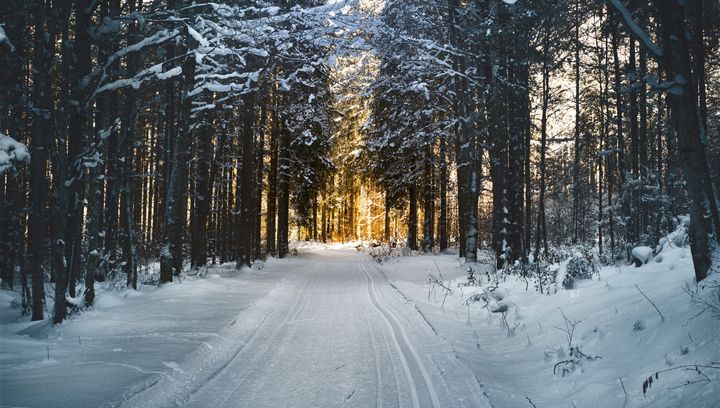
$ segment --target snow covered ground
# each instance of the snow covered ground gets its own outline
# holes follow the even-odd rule
[[[668,248],[644,266],[604,267],[598,280],[581,282],[576,289],[559,291],[551,295],[542,295],[527,287],[524,278],[508,277],[485,301],[465,302],[474,295],[489,294],[488,276],[484,276],[481,287],[458,287],[458,283],[467,282],[467,273],[456,257],[450,256],[393,258],[381,267],[391,281],[422,313],[442,338],[448,340],[462,361],[469,366],[482,383],[495,408],[513,407],[720,407],[720,315],[715,317],[709,311],[695,317],[702,308],[683,289],[684,285],[692,291],[695,287],[689,248]],[[438,266],[445,278],[444,284],[454,291],[447,295],[438,285],[428,286],[428,275],[438,275]],[[571,346],[581,351],[571,357],[564,314],[571,323],[576,323]],[[638,287],[652,300],[664,316],[664,320],[640,292]],[[643,384],[651,375],[654,381],[643,395]],[[706,280],[709,285],[718,284],[718,273]],[[715,367],[694,369],[695,364]],[[708,289],[700,293],[707,299],[710,294]],[[575,359],[577,364],[561,362]]]
[[[683,370],[684,365],[716,365],[720,360],[720,321],[707,312],[691,320],[699,310],[680,286],[693,283],[689,250],[671,247],[642,267],[603,268],[599,280],[581,282],[577,288],[543,296],[526,287],[524,280],[510,277],[487,297],[487,276],[478,287],[457,286],[465,280],[465,269],[455,255],[396,257],[379,264],[352,246],[297,245],[298,256],[266,262],[260,269],[236,271],[230,266],[212,267],[204,278],[187,277],[181,282],[133,291],[101,291],[94,307],[57,326],[29,321],[10,305],[15,292],[0,293],[0,405],[32,407],[159,407],[163,406],[214,407],[573,407],[717,407],[720,393],[720,369]],[[570,351],[563,314],[576,325]],[[657,371],[659,376],[643,396],[643,382]],[[438,285],[427,284],[431,274],[452,291],[447,293]],[[655,303],[664,316],[663,320],[638,287]],[[489,299],[485,301],[465,302],[470,297]]]
[[[144,286],[140,290],[100,291],[93,308],[73,317],[58,326],[52,326],[49,321],[30,322],[27,316],[19,318],[20,311],[10,305],[12,298],[19,296],[17,292],[0,291],[0,405],[31,407],[86,407],[117,406],[123,399],[133,395],[175,371],[179,365],[199,350],[210,349],[226,342],[225,336],[230,335],[238,317],[245,310],[251,309],[259,300],[280,287],[285,274],[270,261],[267,269],[236,272],[231,265],[212,268],[205,279],[189,278],[162,287]],[[291,271],[293,262],[289,260],[281,268]]]

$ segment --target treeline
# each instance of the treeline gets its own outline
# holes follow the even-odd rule
[[[63,321],[68,309],[93,304],[96,281],[124,279],[129,287],[138,288],[138,266],[159,260],[158,283],[171,282],[189,260],[190,268],[202,268],[206,263],[235,261],[240,268],[268,255],[286,256],[290,236],[320,240],[405,239],[409,248],[429,252],[457,245],[467,261],[476,263],[481,246],[494,250],[498,269],[547,258],[550,247],[565,245],[595,246],[608,262],[625,259],[636,245],[652,245],[689,213],[690,239],[698,281],[707,275],[720,230],[717,206],[720,172],[718,42],[720,31],[718,4],[711,2],[633,2],[630,9],[615,0],[586,2],[526,1],[390,0],[376,8],[358,2],[270,2],[235,1],[196,4],[186,0],[8,0],[0,3],[0,55],[6,63],[0,75],[0,131],[30,147],[31,163],[0,175],[0,270],[3,285],[21,290],[23,310],[42,320],[46,295],[54,298],[54,322]]]
[[[261,5],[242,2],[197,5],[190,1],[94,0],[11,0],[0,3],[0,19],[7,37],[0,45],[4,67],[0,81],[0,126],[3,132],[30,147],[31,163],[2,175],[0,193],[0,265],[3,287],[21,287],[23,310],[31,310],[33,320],[42,319],[46,295],[54,298],[54,322],[65,320],[68,308],[93,304],[95,283],[124,275],[128,287],[138,288],[138,266],[159,259],[159,283],[172,281],[189,257],[192,268],[201,268],[209,261],[236,261],[240,268],[269,253],[283,258],[288,252],[288,232],[292,214],[306,224],[317,205],[316,194],[332,165],[322,152],[329,150],[327,58],[331,43],[307,40],[332,37],[326,17],[331,8],[302,9],[296,4]]]
[[[423,225],[422,250],[429,252],[438,234],[440,251],[446,247],[448,181],[455,181],[460,254],[471,262],[477,259],[477,248],[485,241],[494,252],[498,269],[547,257],[550,246],[571,245],[595,246],[606,261],[629,260],[633,246],[655,246],[661,236],[675,228],[683,214],[690,214],[690,237],[697,280],[705,278],[719,237],[718,199],[719,179],[720,142],[718,115],[718,41],[720,31],[718,4],[695,0],[681,5],[671,2],[632,2],[629,9],[621,2],[490,1],[448,2],[422,1],[387,1],[382,16],[386,29],[379,34],[380,73],[372,85],[372,113],[366,127],[368,164],[393,202],[406,211],[408,246],[418,249],[417,223]],[[449,166],[456,168],[455,177],[449,174]]]

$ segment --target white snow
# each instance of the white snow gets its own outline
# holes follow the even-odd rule
[[[689,248],[668,247],[662,251],[664,262],[648,264],[639,269],[631,265],[606,267],[601,270],[599,280],[585,281],[572,290],[563,290],[551,295],[542,295],[526,287],[524,278],[510,276],[504,281],[488,283],[488,274],[475,272],[482,282],[482,287],[458,287],[459,283],[466,282],[467,268],[453,256],[391,258],[382,267],[391,281],[427,319],[441,337],[449,339],[459,358],[473,370],[495,408],[531,406],[528,398],[538,407],[706,407],[717,407],[720,391],[720,313],[715,317],[708,311],[697,316],[704,306],[697,301],[693,301],[683,288],[710,296],[708,288],[718,284],[720,276],[715,274],[703,282],[705,289],[695,286]],[[579,321],[572,343],[593,360],[585,359],[563,378],[562,369],[570,364],[558,364],[559,374],[553,374],[554,365],[571,358],[562,313],[574,321]],[[427,281],[429,273],[437,276],[439,267],[453,292],[445,299],[437,289],[431,290]],[[465,303],[468,299],[485,293],[500,294],[496,300]],[[643,381],[663,369],[654,383],[643,396]],[[693,366],[714,363],[715,369],[699,368],[709,381],[695,372]],[[638,287],[656,304],[664,316],[664,321],[654,308],[639,292]],[[501,305],[507,306],[507,313],[491,313]],[[626,397],[620,378],[627,392]]]
[[[156,74],[156,75],[159,80],[165,80],[182,74],[182,67],[176,67],[164,72],[160,72]]]
[[[456,255],[389,257],[381,265],[371,259],[358,242],[330,245],[295,241],[290,248],[298,255],[282,260],[272,260],[237,271],[231,266],[212,267],[193,277],[159,287],[147,285],[137,291],[100,288],[94,307],[57,326],[18,316],[16,292],[0,291],[0,369],[2,404],[14,406],[133,407],[177,406],[198,407],[338,407],[342,406],[457,407],[519,407],[535,405],[539,407],[614,407],[675,406],[714,407],[720,390],[720,369],[701,369],[709,381],[682,366],[712,364],[720,359],[720,324],[709,312],[697,316],[698,307],[680,286],[695,291],[689,249],[669,245],[660,252],[665,261],[638,268],[627,266],[602,268],[599,280],[585,281],[575,289],[544,296],[526,288],[524,279],[512,276],[489,283],[493,271],[481,264],[472,265],[481,286],[465,286],[468,265],[460,263]],[[556,365],[571,359],[563,315],[578,323],[570,346],[586,355],[568,375],[552,374]],[[662,369],[658,379],[643,397],[642,382]],[[434,274],[450,291],[428,283],[428,275]],[[642,290],[661,310],[664,320],[638,290]],[[718,283],[716,273],[705,284]]]
[[[653,249],[649,247],[645,246],[640,246],[632,249],[632,253],[633,257],[643,264],[647,263],[651,259],[653,255]]]
[[[201,48],[202,47],[208,47],[210,42],[206,39],[197,31],[192,27],[188,25],[187,27],[188,31],[189,34],[197,41]]]
[[[30,155],[27,146],[0,132],[0,175],[10,172],[15,170],[15,164],[19,162],[30,163]]]

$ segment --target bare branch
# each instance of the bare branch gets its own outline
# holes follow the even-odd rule
[[[659,309],[653,301],[648,298],[648,297],[636,284],[635,286],[639,292],[643,295],[648,302],[653,306],[660,316],[662,321],[664,321],[665,320],[663,315],[662,314]]]

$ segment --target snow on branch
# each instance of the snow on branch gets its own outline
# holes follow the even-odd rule
[[[0,25],[0,44],[7,44],[11,52],[15,52],[15,48],[10,41],[3,28],[1,24]]]
[[[621,2],[620,0],[607,0],[608,4],[616,11],[626,26],[630,31],[631,35],[637,39],[652,56],[655,60],[659,60],[663,58],[663,52],[660,46],[654,43],[648,35],[633,19],[631,14]]]
[[[15,171],[15,163],[18,162],[30,163],[30,155],[27,146],[0,132],[0,175],[1,175]]]
[[[108,59],[99,71],[101,76],[98,82],[97,87],[88,100],[91,101],[99,94],[105,91],[118,89],[123,87],[132,86],[137,89],[143,81],[142,74],[148,74],[147,70],[139,74],[138,77],[118,80],[110,83],[104,84],[107,79],[107,70],[120,59],[134,52],[138,52],[146,47],[161,44],[178,36],[181,32],[177,29],[171,30],[164,29],[157,32],[150,36],[145,38],[138,42],[127,46],[110,55]],[[160,74],[158,66],[150,68],[152,74]]]

